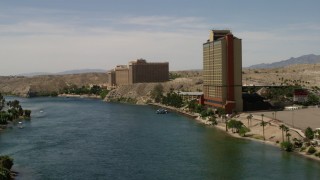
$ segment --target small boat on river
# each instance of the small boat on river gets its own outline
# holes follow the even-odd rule
[[[21,121],[17,124],[19,124],[19,128],[21,129],[24,128],[22,122]]]
[[[158,114],[167,114],[169,112],[165,109],[159,109],[155,112]]]

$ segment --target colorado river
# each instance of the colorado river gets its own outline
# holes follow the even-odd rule
[[[0,154],[7,154],[14,158],[14,170],[20,173],[17,179],[37,179],[41,180],[50,179],[133,179],[175,179],[269,179],[318,179],[320,175],[320,163],[309,160],[291,153],[281,152],[278,148],[256,142],[231,137],[219,130],[205,126],[178,114],[172,113],[162,115],[156,114],[154,107],[107,103],[97,100],[74,98],[49,98],[17,98],[25,109],[32,109],[32,120],[23,122],[24,129],[15,126],[0,132]],[[7,100],[13,98],[8,96]]]

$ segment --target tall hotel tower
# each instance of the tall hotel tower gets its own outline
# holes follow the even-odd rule
[[[230,30],[211,30],[209,38],[206,43],[203,44],[203,70],[204,86],[203,84],[204,99],[203,103],[207,106],[211,107],[216,108],[220,107],[225,109],[227,113],[231,113],[235,111],[240,112],[243,110],[242,92],[242,46],[241,39],[234,37]]]

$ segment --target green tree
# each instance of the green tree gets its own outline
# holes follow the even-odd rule
[[[110,91],[106,89],[103,89],[100,93],[100,95],[101,99],[105,99],[105,98],[108,94]]]
[[[19,104],[18,112],[19,116],[23,116],[24,115],[24,111],[20,105]]]
[[[214,113],[212,109],[210,108],[206,108],[208,109],[204,109],[200,114],[201,117],[203,118],[214,115]]]
[[[9,170],[5,168],[0,166],[0,180],[9,180],[13,179],[11,178],[11,174],[10,170]]]
[[[218,107],[216,111],[220,118],[222,115],[226,115],[226,112],[224,108]]]
[[[17,119],[19,116],[19,111],[14,108],[12,108],[8,110],[8,113],[13,117],[11,118],[14,118],[9,120]]]
[[[249,121],[251,125],[251,121],[253,117],[252,113],[251,115],[250,113],[247,117],[248,123],[248,128],[249,126]]]
[[[2,110],[5,104],[5,99],[1,93],[0,94],[0,112]]]
[[[0,113],[0,124],[3,125],[7,124],[7,119],[5,118],[5,114],[4,113],[6,112],[2,111]]]
[[[261,121],[260,126],[264,127],[263,128],[263,138],[265,141],[265,127],[268,123],[263,120],[264,114],[261,114],[262,119],[262,123]]]
[[[305,131],[305,136],[310,140],[312,140],[314,137],[314,133],[312,129],[313,128],[307,127]]]
[[[294,147],[292,143],[287,141],[285,141],[281,143],[281,149],[282,149],[289,152],[293,151]]]
[[[101,87],[97,85],[93,85],[90,89],[89,92],[89,94],[100,95],[101,91],[102,93],[102,88]]]
[[[288,128],[283,124],[278,127],[281,129],[282,133],[282,142],[284,142],[284,131]]]
[[[195,108],[195,111],[196,113],[200,113],[205,109],[203,105],[199,104],[197,104]]]
[[[286,133],[287,141],[290,142],[291,133],[290,135],[290,133]]]
[[[319,103],[319,97],[317,95],[313,94],[310,93],[308,96],[308,100],[307,101],[308,105],[318,105]]]
[[[8,123],[7,121],[9,120],[9,114],[5,111],[1,111],[0,114],[0,124],[4,125]]]
[[[20,106],[20,102],[18,100],[14,100],[12,101],[8,101],[7,105],[11,108],[13,108],[18,109]]]
[[[32,117],[31,116],[31,110],[24,110],[24,116],[28,118]]]
[[[13,159],[6,155],[4,156],[0,156],[0,166],[1,166],[9,170],[12,168],[13,164]]]
[[[0,156],[0,179],[3,180],[9,180],[13,179],[11,177],[10,169],[12,168],[13,164],[13,159],[8,156]]]
[[[211,115],[208,120],[213,124],[211,125],[217,125],[218,123],[215,116],[213,115]]]
[[[232,119],[228,121],[227,126],[230,128],[232,128],[232,132],[237,132],[237,134],[243,125],[244,124],[240,121],[234,120],[236,119]]]
[[[151,92],[151,99],[152,97],[155,101],[156,102],[158,103],[161,102],[163,95],[163,88],[162,84],[156,84],[158,85],[154,86],[153,90]]]
[[[250,130],[250,129],[244,126],[242,126],[239,131],[239,134],[244,137],[245,135],[246,137],[246,133],[251,131]]]
[[[178,108],[182,107],[183,103],[183,101],[182,97],[178,94],[174,92],[171,92],[166,94],[168,95],[162,98],[162,103],[164,104]]]
[[[194,100],[189,101],[187,106],[189,110],[189,111],[194,112],[195,112],[197,105],[198,105],[197,100],[194,99]]]

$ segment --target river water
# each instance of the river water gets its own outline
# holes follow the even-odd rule
[[[16,126],[0,132],[0,154],[8,154],[14,158],[14,170],[21,172],[16,179],[37,179],[41,180],[52,179],[109,179],[113,180],[120,179],[140,180],[149,179],[177,180],[198,179],[320,179],[320,163],[312,161],[291,153],[282,152],[277,148],[260,143],[231,137],[219,130],[199,124],[193,120],[172,112],[163,116],[155,113],[155,108],[148,106],[129,105],[113,103],[107,103],[97,100],[74,98],[45,98],[17,98],[22,104],[24,108],[32,110],[32,120],[23,122],[25,128],[21,129]],[[7,97],[8,101],[14,97]]]

